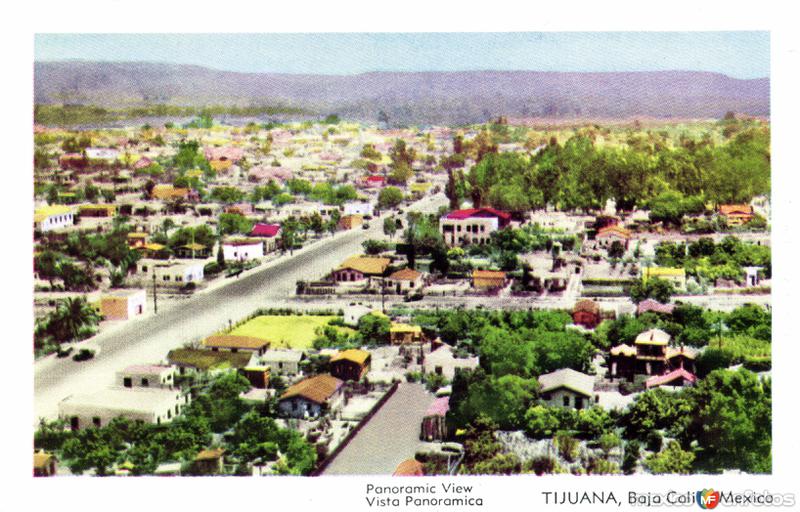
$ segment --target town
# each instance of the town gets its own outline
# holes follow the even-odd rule
[[[115,127],[76,128],[39,124],[34,127],[35,475],[276,475],[619,474],[771,472],[771,286],[769,121],[732,113],[707,121],[536,124],[503,116],[481,125],[402,128],[344,121],[334,114],[315,120],[262,122],[200,111],[192,119]]]

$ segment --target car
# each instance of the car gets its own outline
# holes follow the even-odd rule
[[[369,223],[365,223],[362,225],[362,229],[365,230],[369,229],[370,228],[370,224]]]

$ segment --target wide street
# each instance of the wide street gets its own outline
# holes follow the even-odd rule
[[[296,281],[319,279],[346,258],[362,251],[361,243],[366,239],[382,237],[382,218],[375,218],[367,230],[357,229],[341,233],[323,240],[243,274],[240,278],[229,278],[229,283],[201,292],[166,309],[160,309],[158,314],[130,321],[124,325],[99,334],[90,340],[90,344],[99,346],[100,351],[93,360],[77,363],[68,358],[60,359],[50,356],[36,362],[34,372],[34,425],[42,417],[52,419],[57,416],[58,403],[71,394],[90,391],[113,385],[115,373],[129,365],[163,361],[169,350],[203,338],[262,307],[274,307],[284,305],[286,300],[294,296]],[[434,212],[447,201],[443,194],[425,198],[407,209]]]

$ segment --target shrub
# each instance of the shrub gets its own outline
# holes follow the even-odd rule
[[[567,461],[570,462],[574,462],[578,453],[578,441],[574,438],[565,433],[561,433],[556,435],[554,442],[558,450],[559,455]]]
[[[83,348],[78,351],[72,358],[73,360],[78,362],[88,360],[93,358],[96,352],[90,349]]]
[[[535,472],[534,473],[538,476],[555,473],[559,468],[557,461],[553,457],[545,456],[538,456],[526,462],[525,467],[526,470]]]

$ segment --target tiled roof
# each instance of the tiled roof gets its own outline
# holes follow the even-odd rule
[[[268,224],[258,223],[254,225],[250,234],[252,236],[269,237],[273,237],[277,235],[280,230],[280,225],[276,224]]]
[[[754,212],[752,206],[744,204],[740,205],[731,204],[729,205],[720,205],[719,211],[722,215],[739,214],[745,214],[750,215]]]
[[[610,235],[615,234],[624,238],[631,238],[631,232],[624,228],[617,225],[612,225],[600,229],[596,236],[597,238],[604,237]]]
[[[577,302],[574,307],[574,312],[587,312],[597,314],[599,314],[600,309],[597,303],[590,299],[584,299]]]
[[[423,274],[413,269],[408,268],[404,268],[393,273],[387,279],[396,280],[415,281]]]
[[[672,314],[675,306],[671,304],[662,304],[652,299],[648,298],[640,303],[637,307],[637,314],[642,314],[642,313],[651,311],[654,312],[668,314]]]
[[[445,396],[438,398],[430,405],[425,414],[425,416],[445,416],[449,409],[449,396]]]
[[[613,356],[623,355],[625,356],[632,357],[636,355],[636,350],[635,348],[625,344],[621,344],[611,348],[610,353]]]
[[[210,460],[214,460],[218,459],[223,456],[224,452],[225,452],[224,448],[218,448],[214,449],[206,449],[199,452],[195,458],[196,461]]]
[[[267,346],[271,343],[266,339],[248,336],[232,335],[214,335],[207,338],[203,341],[204,346],[211,348],[228,348],[253,349],[259,349]]]
[[[636,338],[635,343],[638,344],[661,345],[667,345],[672,337],[669,334],[660,329],[654,328],[640,333]]]
[[[376,275],[382,274],[389,265],[391,261],[387,258],[357,256],[346,259],[337,269],[351,269],[356,270],[365,274]]]
[[[472,279],[478,278],[487,279],[485,278],[502,279],[506,279],[506,273],[502,271],[477,270],[473,270],[472,275]]]
[[[664,375],[652,377],[645,382],[646,389],[648,388],[665,385],[677,379],[682,378],[692,383],[695,383],[697,379],[695,375],[683,368],[679,368]]]
[[[322,404],[336,392],[342,385],[342,381],[328,374],[322,374],[309,378],[305,379],[287,389],[280,399],[282,400],[298,396],[302,397],[314,403]]]
[[[357,349],[349,349],[338,353],[338,354],[331,358],[330,361],[332,363],[336,361],[345,360],[351,361],[362,366],[370,356],[370,354],[368,351]]]
[[[594,386],[594,377],[568,368],[564,368],[547,374],[540,375],[538,379],[541,387],[541,392],[544,393],[563,387],[586,396],[591,396]]]
[[[176,349],[169,352],[167,356],[168,361],[172,364],[199,369],[204,371],[219,368],[232,368],[237,369],[242,368],[248,365],[251,359],[252,353],[246,352],[239,352],[235,353],[226,351],[219,352],[215,351],[199,349]]]
[[[486,217],[493,216],[505,220],[509,220],[512,216],[505,212],[492,208],[474,208],[470,209],[465,209],[452,211],[445,216],[449,219],[460,220],[476,217]]]
[[[422,333],[422,328],[417,325],[411,325],[403,323],[392,323],[390,328],[390,332],[393,333],[411,332],[412,333]]]

